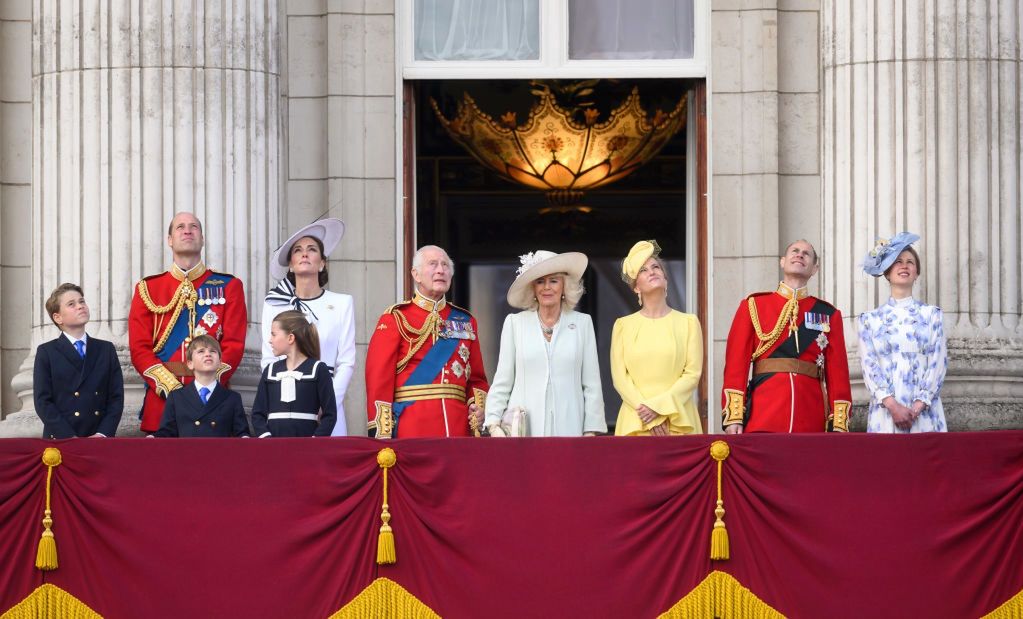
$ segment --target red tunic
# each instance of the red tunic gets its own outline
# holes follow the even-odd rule
[[[475,390],[488,391],[488,386],[478,340],[476,320],[470,317],[472,339],[461,339],[432,383],[433,387],[421,390],[426,393],[431,389],[439,392],[441,385],[464,389],[464,396],[456,397],[450,390],[444,398],[415,400],[400,413],[397,431],[398,438],[420,437],[471,436],[468,418],[468,403],[473,400]],[[431,348],[434,340],[429,336],[401,369],[398,364],[415,344],[415,338],[408,337],[408,330],[401,325],[399,315],[414,329],[421,329],[429,316],[432,302],[416,294],[415,298],[392,307],[380,317],[368,348],[365,373],[366,381],[368,417],[371,429],[376,427],[378,403],[394,404],[397,390],[403,385]],[[438,312],[440,319],[447,320],[451,313],[451,306],[442,300]]]
[[[136,286],[128,319],[128,340],[132,364],[143,378],[147,387],[143,403],[141,430],[154,433],[159,427],[167,392],[194,380],[185,367],[185,349],[191,337],[204,333],[214,336],[222,346],[220,378],[225,387],[242,359],[247,323],[247,315],[243,286],[240,279],[214,272],[200,264],[189,272],[187,284],[185,274],[175,265],[163,273],[144,278]],[[179,325],[178,333],[184,332],[187,337],[174,347],[174,328]],[[190,304],[197,310],[195,320],[191,319]],[[180,311],[172,324],[175,311],[180,307]],[[207,284],[198,294],[193,291]],[[175,298],[180,286],[183,292]],[[159,350],[153,351],[165,339]]]
[[[783,284],[777,291],[752,295],[743,301],[736,312],[727,341],[722,395],[723,425],[742,423],[742,409],[748,405],[749,417],[744,428],[748,432],[823,432],[834,416],[835,430],[845,430],[851,401],[851,393],[841,313],[830,304],[805,294],[805,288],[795,291],[799,300],[795,323],[799,329],[798,351],[787,321],[778,340],[764,350],[756,359],[799,359],[822,367],[827,390],[827,404],[819,378],[792,372],[777,372],[750,379],[753,356],[761,341],[756,332],[749,308],[749,299],[753,299],[762,333],[771,333],[794,291]]]

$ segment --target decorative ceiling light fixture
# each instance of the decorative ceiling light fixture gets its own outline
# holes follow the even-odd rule
[[[614,182],[630,174],[655,156],[685,124],[687,98],[683,95],[673,110],[666,113],[659,109],[649,118],[640,104],[639,90],[635,88],[622,104],[611,112],[605,122],[597,123],[600,113],[596,108],[566,108],[559,106],[549,87],[533,93],[539,98],[524,124],[518,125],[515,112],[505,112],[498,121],[480,110],[471,96],[465,92],[454,119],[447,120],[434,100],[430,99],[436,116],[452,138],[484,165],[508,180],[545,192],[550,208],[558,210],[576,209],[585,192]],[[575,120],[581,110],[583,122]]]

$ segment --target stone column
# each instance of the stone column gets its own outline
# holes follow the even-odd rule
[[[92,309],[91,334],[117,343],[126,376],[126,405],[121,431],[136,429],[143,384],[127,360],[126,321],[134,284],[142,276],[163,271],[171,261],[165,231],[174,211],[194,211],[204,223],[207,265],[239,276],[245,284],[251,321],[246,356],[233,384],[243,387],[254,383],[258,374],[258,310],[268,282],[269,231],[278,228],[279,132],[278,10],[276,0],[130,0],[36,0],[33,12],[33,237],[31,287],[25,299],[32,304],[32,344],[57,336],[42,306],[44,297],[61,281],[79,282]],[[22,399],[22,410],[3,423],[0,435],[37,435],[42,431],[31,404],[31,355],[14,383]]]
[[[949,369],[942,395],[951,430],[1021,426],[1018,402],[1023,395],[1023,332],[1021,325],[1021,212],[1020,101],[1023,90],[1021,41],[1023,12],[1015,0],[971,0],[883,2],[868,3],[824,0],[822,8],[823,84],[823,215],[825,263],[821,277],[825,296],[852,317],[883,303],[888,286],[864,275],[857,265],[876,237],[907,230],[919,233],[923,268],[916,295],[944,309],[949,347]],[[859,373],[859,360],[853,359],[850,367]]]
[[[30,289],[32,205],[31,189],[32,171],[32,0],[12,0],[0,3],[0,297],[4,300],[0,314],[0,382],[3,386],[0,408],[4,414],[17,410],[21,402],[9,385],[29,351],[31,315],[26,303]]]
[[[295,229],[322,215],[338,217],[347,223],[345,238],[330,257],[328,289],[354,296],[357,358],[355,372],[344,401],[348,432],[353,435],[365,434],[366,420],[364,365],[369,340],[380,314],[397,300],[395,278],[397,249],[395,195],[396,186],[395,144],[398,119],[395,94],[395,25],[394,2],[344,2],[340,3],[288,2],[286,18],[285,96],[287,209],[282,209],[280,236],[285,239]]]

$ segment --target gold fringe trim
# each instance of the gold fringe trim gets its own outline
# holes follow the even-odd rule
[[[388,498],[388,469],[394,466],[396,462],[396,455],[392,448],[384,448],[377,453],[377,462],[382,470],[383,480],[383,494],[381,520],[382,524],[379,531],[377,553],[377,564],[396,564],[396,554],[394,537],[392,529],[389,524],[391,516],[389,512]]]
[[[413,618],[418,619],[440,619],[439,615],[397,583],[387,578],[377,578],[354,599],[328,618],[331,619],[374,619],[382,617],[397,619]]]
[[[983,616],[982,619],[1023,619],[1023,591],[1021,591],[990,613]]]
[[[44,584],[33,591],[29,596],[1,615],[0,619],[103,619],[100,615],[69,593],[52,584]]]
[[[719,571],[712,571],[701,583],[667,611],[659,616],[659,619],[686,619],[694,617],[716,617],[724,619],[785,619],[783,615],[758,598],[729,574]]]
[[[710,551],[710,559],[719,561],[728,560],[730,556],[729,540],[726,527],[723,518],[725,514],[722,495],[722,473],[723,461],[729,457],[730,449],[726,442],[718,440],[713,442],[710,447],[710,455],[717,463],[717,477],[716,481],[717,493],[716,507],[714,513],[716,518],[712,531]]]
[[[51,507],[51,491],[54,468],[60,465],[62,460],[60,451],[56,448],[50,447],[43,450],[42,461],[47,467],[47,473],[45,489],[45,509],[42,524],[44,528],[38,547],[35,565],[39,570],[48,571],[57,569],[59,565],[55,539],[52,529],[53,521]]]

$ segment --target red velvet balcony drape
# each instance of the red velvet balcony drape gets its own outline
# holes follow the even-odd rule
[[[794,617],[980,617],[1023,590],[1023,431],[909,436],[824,435],[728,437],[732,455],[724,463],[723,494],[732,558],[718,563],[708,559],[717,470],[707,451],[715,437],[558,439],[461,439],[378,441],[367,439],[82,439],[54,442],[13,438],[0,443],[0,615],[45,582],[62,588],[105,617],[329,617],[381,576],[395,581],[443,617],[656,617],[690,592],[713,570],[725,571],[778,612]],[[64,459],[53,475],[53,515],[60,567],[51,573],[34,569],[44,501],[45,468],[40,458],[46,446],[58,446]],[[382,487],[376,452],[385,445],[397,451],[397,465],[390,470],[389,499],[398,563],[375,565]]]

